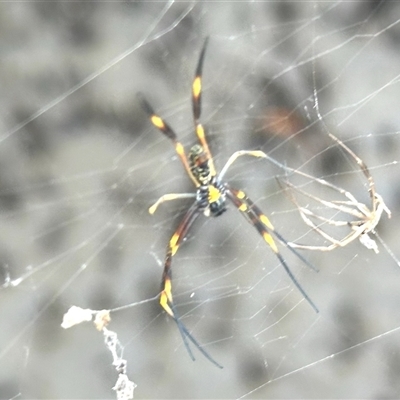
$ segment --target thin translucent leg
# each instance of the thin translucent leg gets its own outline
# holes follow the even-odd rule
[[[173,193],[169,194],[166,194],[160,197],[148,210],[150,214],[154,214],[157,209],[159,205],[165,202],[174,200],[179,199],[194,198],[196,197],[196,193]]]
[[[257,150],[253,151],[250,151],[242,150],[236,152],[232,154],[222,169],[219,175],[218,176],[218,181],[221,182],[223,178],[227,171],[234,162],[240,157],[246,155],[255,157],[260,158],[270,158],[262,151]]]

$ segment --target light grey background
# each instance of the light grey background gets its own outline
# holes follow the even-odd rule
[[[19,286],[0,289],[0,398],[112,398],[116,375],[101,336],[89,323],[66,330],[60,328],[63,313],[72,305],[95,309],[111,308],[154,297],[159,292],[165,246],[189,203],[176,201],[162,206],[153,217],[147,214],[147,207],[164,193],[193,190],[168,140],[150,126],[134,95],[140,90],[177,131],[185,146],[194,142],[191,116],[190,85],[204,37],[211,36],[204,67],[204,119],[218,167],[236,150],[260,148],[281,162],[297,169],[311,159],[304,170],[343,185],[368,205],[367,188],[362,174],[333,146],[316,120],[313,94],[315,81],[323,122],[366,161],[393,215],[390,221],[384,215],[378,229],[388,246],[398,255],[399,166],[388,164],[399,160],[399,7],[397,2],[306,2],[54,2],[0,3],[1,104],[0,111],[0,268],[3,283],[33,271]],[[196,363],[189,360],[174,322],[167,318],[155,301],[114,314],[110,328],[118,333],[128,365],[128,375],[138,386],[135,393],[137,398],[325,398],[398,397],[400,270],[382,247],[379,256],[356,243],[329,253],[303,252],[321,271],[315,275],[290,254],[284,253],[299,281],[321,311],[316,316],[253,228],[232,208],[218,219],[197,221],[173,262],[175,299],[187,327],[225,369],[219,371],[195,349]],[[270,217],[278,231],[290,241],[309,231],[278,187],[273,176],[283,173],[266,162],[246,159],[237,164],[226,177],[249,194]],[[274,109],[294,111],[294,137],[267,127],[268,116]],[[324,197],[332,194],[318,186]]]

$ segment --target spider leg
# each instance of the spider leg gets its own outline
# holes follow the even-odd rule
[[[210,356],[203,348],[196,339],[195,339],[182,322],[177,314],[175,306],[172,303],[171,307],[173,311],[175,316],[173,317],[178,326],[180,332],[186,348],[192,360],[195,361],[195,358],[190,348],[188,338],[198,349],[206,358],[219,368],[222,369],[223,367]]]
[[[227,187],[227,196],[236,207],[257,230],[272,250],[297,288],[315,311],[318,313],[319,310],[298,282],[288,266],[282,255],[281,255],[275,242],[270,232],[278,238],[282,242],[303,262],[312,269],[317,270],[305,258],[294,249],[290,247],[289,243],[276,231],[270,221],[262,212],[247,196],[243,191]]]
[[[192,103],[194,120],[197,122],[200,119],[201,112],[202,77],[202,73],[206,49],[209,41],[209,37],[207,37],[203,45],[195,72],[195,76],[192,85]]]
[[[179,199],[191,198],[195,198],[196,197],[196,193],[173,193],[169,194],[166,194],[160,197],[148,210],[150,214],[154,214],[160,204],[165,203],[163,202]]]
[[[328,136],[340,146],[346,152],[353,158],[360,168],[368,181],[369,188],[368,190],[371,198],[373,211],[376,209],[376,200],[377,202],[376,196],[375,183],[373,178],[369,171],[368,167],[362,159],[358,156],[346,145],[339,139],[334,135],[328,131]]]
[[[376,191],[375,182],[365,162],[346,145],[332,133],[328,132],[328,136],[334,141],[342,148],[353,158],[360,168],[367,179],[368,183],[368,189],[370,196],[372,205],[372,209],[371,214],[377,211],[379,212],[379,216],[375,225],[376,226],[379,221],[381,215],[384,210],[390,219],[391,215],[391,212],[385,204],[382,197]]]
[[[209,159],[210,171],[212,176],[216,176],[216,171],[212,157],[205,135],[204,127],[202,125],[199,121],[201,114],[201,107],[202,85],[202,73],[206,49],[208,44],[209,39],[208,36],[205,40],[199,59],[195,73],[195,76],[192,85],[192,100],[193,114],[195,127],[195,131],[200,143]]]
[[[327,208],[334,209],[341,212],[346,213],[360,219],[364,219],[372,212],[363,204],[358,202],[351,193],[346,191],[342,190],[342,194],[346,195],[347,198],[352,199],[349,201],[327,201],[323,199],[306,192],[300,188],[295,186],[289,181],[285,180],[284,184],[277,176],[276,181],[287,196],[298,208],[304,208],[300,206],[292,192],[287,188],[289,188],[327,207]]]
[[[257,150],[253,151],[240,150],[242,151],[237,151],[230,156],[230,157],[222,169],[218,176],[218,182],[221,182],[223,178],[227,171],[230,167],[238,158],[242,156],[247,155],[260,158],[266,158],[266,154],[262,151]]]
[[[207,359],[220,368],[223,367],[218,363],[208,354],[191,334],[181,320],[177,312],[173,302],[172,289],[172,278],[171,267],[172,259],[178,250],[192,224],[200,214],[201,212],[196,203],[194,203],[187,212],[178,227],[174,234],[173,234],[167,247],[167,252],[164,265],[164,269],[162,279],[160,299],[160,304],[165,311],[173,318],[177,325],[184,342],[186,348],[192,360],[196,360],[190,348],[188,340],[192,342]]]
[[[304,191],[285,180],[285,187],[279,178],[276,179],[279,185],[288,197],[295,205],[298,209],[301,217],[306,224],[325,239],[332,243],[328,246],[320,245],[305,245],[292,242],[288,242],[291,248],[306,250],[331,251],[336,248],[345,246],[363,234],[369,211],[364,205],[360,203],[349,193],[341,189],[343,193],[347,193],[352,197],[352,201],[334,202],[325,201]],[[352,215],[360,220],[353,222],[330,219],[318,215],[306,208],[300,206],[295,197],[288,187],[332,209]],[[315,224],[311,218],[315,218],[325,224],[338,227],[343,226],[350,226],[352,230],[345,238],[338,240],[326,233],[319,225]],[[369,238],[368,245],[374,241]],[[368,247],[366,243],[364,245]],[[352,208],[347,206],[352,206]]]
[[[139,92],[137,95],[139,101],[143,109],[148,116],[152,124],[158,129],[174,143],[175,150],[181,161],[187,173],[197,188],[199,184],[193,175],[188,162],[182,143],[178,141],[177,136],[173,129],[159,116],[157,115],[152,107],[145,98],[143,94]]]
[[[338,240],[329,235],[311,220],[307,215],[321,220],[325,223],[329,223],[336,226],[342,226],[349,225],[349,222],[341,221],[330,221],[317,215],[306,209],[300,208],[300,215],[304,222],[311,228],[320,235],[331,243],[331,244],[327,246],[309,245],[304,245],[292,242],[289,242],[289,246],[293,248],[305,250],[309,250],[330,251],[336,248],[345,246],[354,240],[361,235],[364,228],[362,225],[358,227],[352,226],[352,230],[345,238]]]
[[[377,253],[379,252],[376,242],[367,234],[371,232],[376,233],[370,225],[369,221],[364,219],[357,221],[341,221],[331,220],[318,215],[303,207],[299,206],[298,208],[302,219],[306,224],[325,239],[329,241],[331,244],[327,246],[321,245],[305,245],[293,242],[288,243],[290,247],[297,249],[307,250],[330,251],[338,247],[344,247],[359,237],[360,242],[366,247],[373,250]],[[323,222],[323,224],[327,224],[340,227],[341,226],[351,226],[351,232],[346,236],[340,240],[336,239],[328,234],[312,221],[311,218],[317,219]]]
[[[355,161],[367,179],[368,183],[368,190],[371,200],[371,208],[360,202],[349,192],[330,183],[323,179],[315,178],[299,171],[293,170],[293,172],[311,179],[312,180],[339,192],[346,197],[349,201],[326,201],[318,197],[312,195],[295,186],[289,182],[285,180],[285,188],[277,177],[278,183],[288,196],[291,201],[296,205],[304,222],[332,244],[328,246],[310,246],[293,243],[289,243],[293,248],[325,251],[329,251],[337,247],[343,247],[358,238],[363,245],[378,254],[379,250],[377,244],[369,235],[370,232],[376,235],[375,228],[378,224],[384,211],[390,219],[391,213],[385,204],[382,197],[376,192],[374,180],[363,160],[359,157],[346,145],[342,141],[328,131],[328,136],[349,156]],[[327,207],[352,216],[359,220],[354,221],[339,221],[326,219],[299,205],[293,194],[288,189],[288,187],[314,200]],[[352,231],[344,238],[340,240],[335,239],[329,235],[313,222],[309,217],[318,219],[330,225],[337,226],[342,226],[347,225],[351,227]]]

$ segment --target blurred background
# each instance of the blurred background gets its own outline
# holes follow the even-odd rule
[[[102,335],[90,322],[65,330],[60,327],[64,313],[73,305],[98,310],[133,305],[112,315],[109,328],[118,334],[130,379],[136,383],[136,398],[391,398],[399,396],[400,340],[400,268],[390,251],[398,257],[400,172],[399,134],[400,8],[398,2],[228,2],[174,1],[78,2],[53,1],[0,3],[1,101],[0,112],[0,314],[3,328],[0,332],[0,398],[113,398],[117,375]],[[150,124],[135,95],[140,90],[157,111],[172,126],[187,149],[195,142],[190,94],[191,83],[205,37],[210,36],[203,72],[203,121],[217,168],[221,169],[231,154],[240,149],[261,149],[283,166],[252,158],[239,159],[224,177],[233,185],[243,189],[270,218],[277,231],[289,241],[317,245],[329,244],[307,226],[274,177],[278,176],[326,200],[348,200],[315,180],[300,183],[282,167],[286,166],[322,178],[346,190],[371,209],[367,180],[356,164],[326,133],[329,129],[365,161],[392,216],[383,215],[377,229],[382,241],[379,255],[356,241],[330,252],[302,251],[302,255],[320,270],[315,274],[280,243],[279,247],[299,282],[321,312],[315,314],[255,229],[233,208],[216,219],[199,218],[173,260],[174,299],[182,319],[192,334],[224,368],[219,370],[194,348],[195,363],[189,358],[175,323],[162,312],[157,299],[138,305],[134,303],[158,296],[167,242],[192,202],[184,200],[164,203],[152,217],[147,208],[164,194],[194,191],[170,142]],[[349,215],[328,214],[331,210],[310,198],[298,196],[299,203],[335,220],[349,220]],[[328,232],[340,240],[350,231],[331,227]]]

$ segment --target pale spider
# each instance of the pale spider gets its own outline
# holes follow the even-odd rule
[[[384,211],[390,219],[391,213],[385,204],[383,198],[376,191],[375,182],[366,165],[362,159],[355,154],[352,150],[333,134],[328,132],[329,137],[335,142],[356,162],[367,179],[369,196],[371,200],[370,208],[366,205],[358,201],[353,194],[346,190],[336,186],[323,179],[313,177],[300,171],[286,167],[284,168],[332,189],[344,196],[348,200],[336,201],[328,201],[311,194],[295,186],[287,180],[283,183],[278,179],[279,184],[286,192],[291,201],[295,204],[299,211],[301,217],[306,224],[330,243],[326,245],[308,245],[291,242],[288,243],[290,247],[300,249],[310,250],[329,251],[339,247],[343,247],[357,239],[366,247],[373,250],[377,254],[379,251],[378,246],[375,240],[371,238],[370,233],[376,234],[375,229],[381,218]],[[300,205],[292,192],[296,191],[324,206],[352,216],[355,219],[350,221],[341,220],[337,220],[319,215],[307,208]],[[330,235],[320,227],[325,224],[337,227],[341,227],[346,226],[350,227],[350,232],[344,237],[340,239],[336,239]]]

